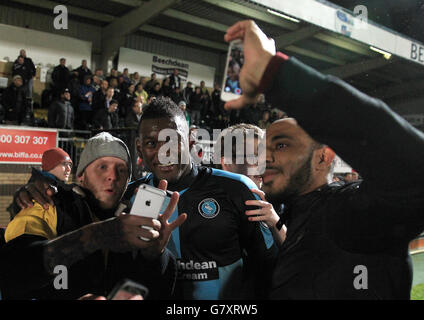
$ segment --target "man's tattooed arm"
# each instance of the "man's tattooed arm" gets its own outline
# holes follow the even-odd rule
[[[63,265],[69,267],[75,263],[96,251],[101,249],[112,248],[116,251],[125,251],[125,245],[122,240],[122,236],[123,232],[121,222],[116,218],[112,218],[107,220],[90,224],[51,240],[46,243],[44,254],[44,264],[47,271],[52,275],[54,268],[58,265]],[[120,248],[120,243],[122,248]]]

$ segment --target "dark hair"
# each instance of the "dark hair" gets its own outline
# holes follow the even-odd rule
[[[115,104],[119,104],[117,100],[113,99],[109,102],[109,105]]]
[[[141,124],[144,119],[151,119],[166,118],[170,119],[176,117],[181,117],[185,119],[185,115],[183,111],[168,97],[162,97],[162,96],[152,100],[150,104],[146,105],[143,110],[143,114],[140,120],[138,125],[137,132],[141,131],[140,130]]]

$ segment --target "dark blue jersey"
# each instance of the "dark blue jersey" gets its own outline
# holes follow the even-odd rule
[[[179,214],[186,213],[188,217],[184,224],[173,232],[168,248],[177,258],[178,271],[177,292],[176,298],[185,299],[230,299],[265,298],[269,285],[268,279],[277,251],[270,230],[262,223],[248,221],[245,211],[252,208],[245,205],[245,201],[259,198],[249,190],[257,187],[253,182],[245,176],[205,167],[193,167],[190,174],[181,179],[177,186],[170,186],[170,191],[179,191],[180,199],[176,210],[169,220],[174,221]],[[149,175],[130,184],[126,195],[128,199],[134,196],[134,191],[140,184],[144,183],[157,186],[158,180],[150,173]]]

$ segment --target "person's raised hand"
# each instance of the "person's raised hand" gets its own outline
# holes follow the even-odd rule
[[[279,216],[278,215],[271,204],[266,201],[264,192],[260,190],[256,189],[251,189],[252,192],[257,194],[262,200],[249,200],[244,203],[247,205],[260,207],[259,209],[253,210],[249,210],[244,213],[248,216],[249,221],[262,221],[267,224],[268,227],[275,227],[275,226],[279,220]]]
[[[54,205],[52,197],[57,191],[57,189],[45,180],[39,179],[22,187],[16,192],[15,197],[16,204],[22,209],[33,207],[33,203],[32,200],[35,200],[37,202],[47,210],[49,205]]]
[[[259,93],[259,85],[266,68],[269,62],[276,52],[274,40],[267,37],[253,20],[245,20],[237,23],[230,27],[223,38],[228,42],[239,39],[243,41],[244,60],[244,64],[240,72],[239,78],[242,91],[242,96],[239,98],[225,103],[225,110],[238,109],[250,104],[254,104]]]
[[[167,207],[163,213],[158,218],[160,222],[161,226],[158,239],[154,242],[154,246],[151,247],[144,251],[144,255],[153,258],[161,254],[164,250],[170,239],[173,230],[174,230],[184,223],[187,218],[187,214],[185,213],[179,215],[173,222],[168,222],[177,205],[179,200],[179,196],[178,192],[173,192],[169,203]],[[159,183],[158,188],[163,190],[167,190],[167,181],[162,179]]]

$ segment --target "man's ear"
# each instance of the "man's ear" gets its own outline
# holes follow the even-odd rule
[[[330,165],[334,159],[335,158],[335,154],[333,150],[327,146],[324,147],[318,150],[319,152],[319,159],[320,159],[318,164],[320,165],[323,164],[326,166]]]
[[[326,146],[320,148],[315,151],[316,153],[316,167],[318,170],[321,169],[326,168],[330,166],[335,157],[335,155],[334,151],[330,148]]]

